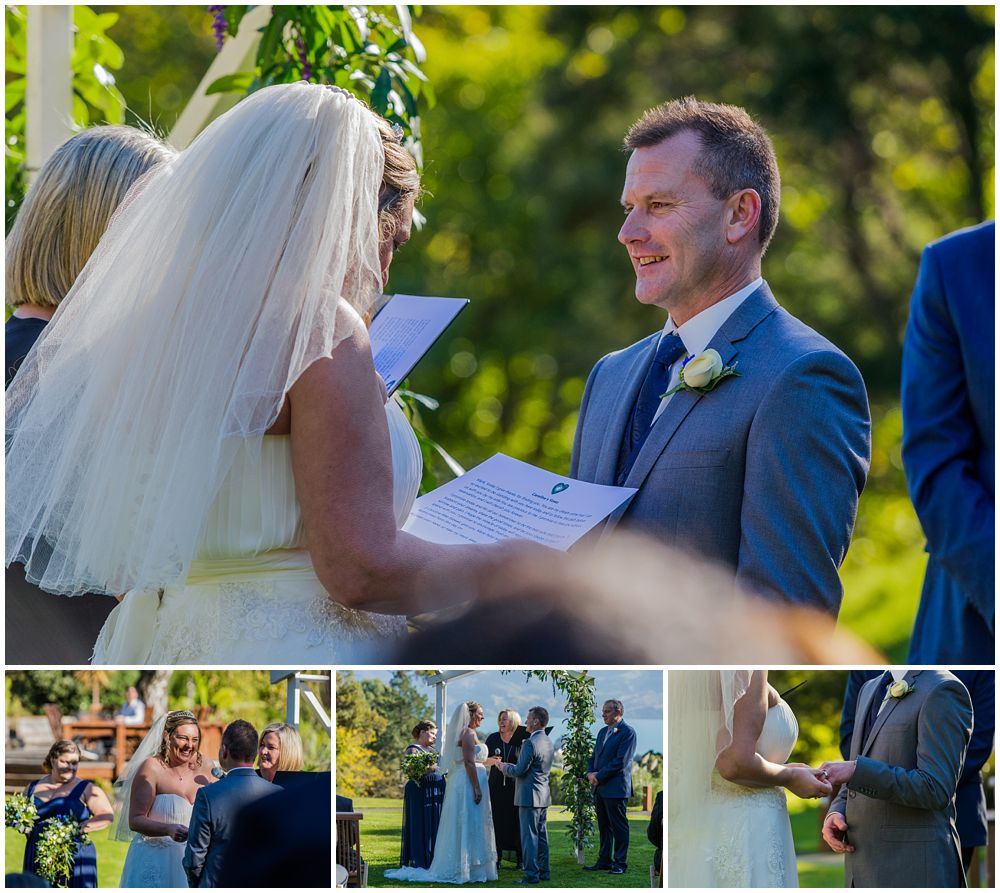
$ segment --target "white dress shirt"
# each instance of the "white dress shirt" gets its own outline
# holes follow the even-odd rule
[[[705,351],[717,332],[737,308],[755,291],[764,283],[763,278],[759,277],[752,282],[731,295],[700,312],[680,326],[676,326],[669,316],[659,338],[675,333],[680,337],[684,345],[687,356],[694,356]],[[672,364],[667,391],[679,384],[679,374],[684,358]],[[651,423],[655,422],[674,395],[663,397]]]

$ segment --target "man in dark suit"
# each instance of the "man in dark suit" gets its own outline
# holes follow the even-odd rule
[[[956,825],[960,840],[964,870],[968,871],[975,849],[987,843],[988,830],[985,794],[982,777],[982,770],[993,750],[995,722],[994,702],[995,694],[995,675],[993,670],[951,670],[952,674],[960,680],[969,692],[973,708],[973,730],[956,792]],[[881,675],[879,670],[856,670],[849,673],[845,694],[840,730],[840,750],[845,760],[849,758],[851,741],[853,734],[858,695],[864,683]]]
[[[902,373],[903,459],[910,495],[927,541],[928,564],[908,658],[911,663],[937,665],[951,663],[990,665],[994,664],[995,471],[995,384],[994,221],[951,234],[927,247],[922,257],[905,336]]]
[[[254,772],[253,764],[258,748],[258,733],[251,724],[243,720],[236,720],[225,729],[220,748],[219,761],[226,774],[220,781],[203,787],[199,790],[194,804],[183,861],[190,887],[219,887],[219,874],[230,841],[237,816],[244,807],[275,792],[275,787]]]
[[[636,742],[635,730],[623,721],[624,707],[621,701],[612,699],[605,702],[601,708],[605,726],[598,734],[593,753],[588,763],[587,779],[592,785],[599,833],[600,847],[597,862],[584,868],[590,871],[606,870],[613,874],[624,874],[627,869],[627,857],[629,842],[629,829],[626,811],[627,800],[632,794],[631,775]]]

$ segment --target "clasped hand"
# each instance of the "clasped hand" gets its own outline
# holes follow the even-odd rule
[[[785,765],[791,770],[791,774],[785,786],[797,796],[803,799],[814,799],[830,795],[832,791],[832,784],[823,768],[814,768],[802,763],[790,763]]]

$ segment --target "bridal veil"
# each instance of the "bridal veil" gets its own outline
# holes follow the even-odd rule
[[[749,689],[752,670],[668,671],[668,722],[669,736],[668,771],[668,827],[669,881],[671,886],[704,887],[709,876],[714,837],[713,814],[708,808],[717,756],[732,743],[735,704]]]
[[[196,550],[203,521],[239,447],[259,451],[265,430],[275,421],[287,391],[309,365],[328,354],[375,302],[380,288],[377,203],[384,155],[374,115],[358,101],[324,87],[302,83],[262,88],[215,121],[185,150],[150,173],[127,197],[100,244],[7,391],[6,476],[6,562],[24,562],[28,579],[47,591],[68,595],[95,592],[116,593],[183,582]]]

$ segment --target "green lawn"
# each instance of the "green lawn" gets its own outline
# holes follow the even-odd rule
[[[569,816],[557,806],[548,811],[548,826],[552,880],[538,885],[544,887],[648,887],[653,848],[646,838],[648,814],[633,810],[629,812],[630,834],[629,868],[625,875],[613,876],[603,872],[584,872],[576,860],[568,836]],[[363,859],[369,864],[369,887],[407,887],[405,883],[385,879],[384,870],[399,866],[402,817],[402,801],[371,798],[355,798],[354,807],[365,815],[361,823],[361,842]],[[512,887],[523,874],[505,859],[498,880],[475,887]],[[596,860],[597,847],[596,841],[587,849],[587,864]],[[435,884],[430,886],[453,888],[448,884]]]
[[[97,852],[98,879],[100,887],[117,887],[128,848],[128,842],[109,840],[107,830],[102,830],[92,836]],[[26,837],[7,827],[5,843],[5,872],[21,872],[22,862]]]

